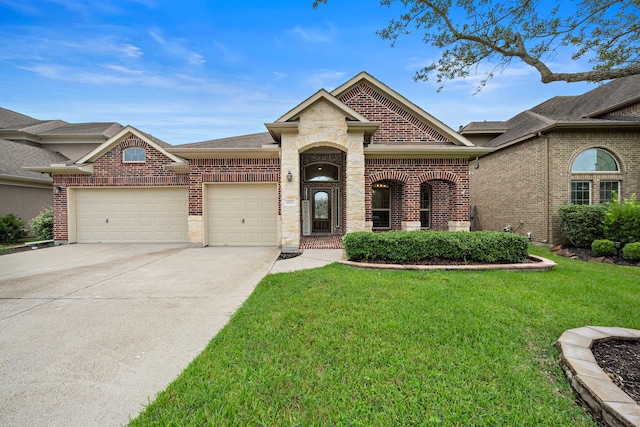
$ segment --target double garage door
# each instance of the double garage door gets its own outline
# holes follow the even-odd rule
[[[188,189],[184,187],[172,188],[125,188],[75,189],[75,208],[77,241],[81,243],[111,243],[188,242]]]
[[[188,189],[184,187],[128,188],[76,188],[71,201],[75,207],[75,219],[76,241],[82,243],[113,243],[188,242]],[[205,184],[205,242],[212,246],[276,246],[278,233],[278,208],[277,185],[273,183]]]

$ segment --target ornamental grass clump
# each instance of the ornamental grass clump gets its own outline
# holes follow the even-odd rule
[[[504,263],[521,262],[528,257],[529,242],[525,237],[518,234],[487,231],[473,232],[400,231],[391,231],[382,233],[364,232],[349,233],[343,237],[344,248],[348,259],[353,261],[399,263],[418,263],[426,260],[441,259],[465,262]]]

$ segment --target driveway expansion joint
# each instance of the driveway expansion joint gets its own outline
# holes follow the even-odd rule
[[[607,426],[618,427],[640,427],[640,405],[618,387],[600,367],[597,363],[591,350],[594,344],[599,341],[617,339],[640,340],[640,330],[614,327],[586,326],[565,331],[558,340],[556,344],[560,351],[560,363],[565,374],[577,396],[588,405],[593,415]]]

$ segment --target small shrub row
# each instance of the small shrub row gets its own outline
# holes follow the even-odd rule
[[[617,194],[610,203],[595,205],[564,205],[559,208],[560,221],[559,226],[562,233],[572,244],[578,247],[590,247],[595,240],[605,240],[617,241],[625,244],[640,241],[640,203],[636,201],[636,194],[622,202],[617,201]]]
[[[591,246],[592,250],[596,255],[609,257],[617,254],[617,252],[614,241],[603,239],[601,240],[595,240]],[[640,242],[636,242],[632,243],[628,243],[622,247],[622,253],[624,258],[630,261],[640,261]]]
[[[364,232],[355,232],[346,234],[343,239],[346,256],[349,260],[371,262],[382,261],[393,263],[408,263],[431,259],[444,259],[469,262],[473,261],[489,263],[510,263],[524,261],[528,256],[529,241],[523,236],[509,233],[487,231],[469,232],[405,231],[391,231],[382,233]]]

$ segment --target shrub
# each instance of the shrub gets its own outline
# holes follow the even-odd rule
[[[631,261],[640,261],[640,242],[636,242],[632,243],[629,243],[624,246],[622,250],[624,258]]]
[[[559,207],[560,224],[559,225],[561,233],[573,244],[578,247],[590,247],[594,240],[602,239],[605,237],[603,224],[607,205],[574,205],[570,204]]]
[[[393,231],[384,233],[362,232],[347,233],[343,238],[345,252],[349,260],[358,261],[383,261],[397,263],[408,263],[431,259],[446,259],[460,261],[474,261],[490,263],[504,262],[509,263],[522,261],[527,258],[529,243],[526,237],[511,233],[483,231],[475,232]]]
[[[617,252],[614,241],[603,239],[601,240],[596,240],[592,243],[591,248],[594,253],[599,256],[605,256],[607,257],[616,255]]]
[[[53,209],[50,207],[46,208],[30,221],[31,230],[34,234],[38,240],[49,240],[53,239]]]
[[[18,242],[21,238],[25,236],[26,232],[24,229],[25,223],[21,219],[17,217],[13,214],[8,214],[0,218],[0,243],[14,243]]]
[[[623,244],[640,241],[640,203],[636,201],[636,196],[634,193],[630,199],[625,199],[623,203],[615,200],[607,204],[608,208],[604,218],[604,229],[605,237],[610,240],[622,242]]]

